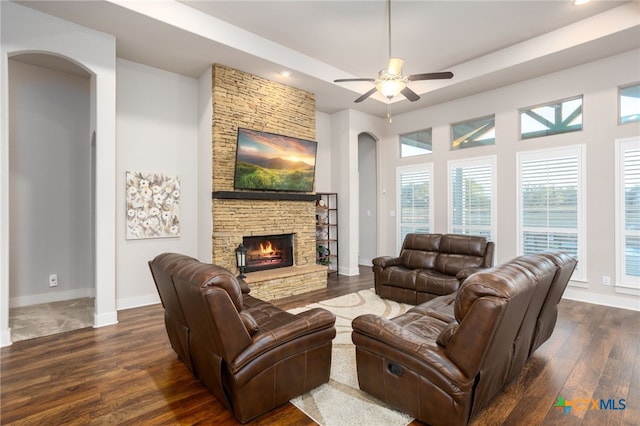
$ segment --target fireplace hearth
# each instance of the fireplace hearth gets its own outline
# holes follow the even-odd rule
[[[279,235],[259,236],[247,236],[243,237],[243,244],[247,249],[246,267],[244,272],[253,272],[279,268],[293,266],[293,234],[283,234]]]

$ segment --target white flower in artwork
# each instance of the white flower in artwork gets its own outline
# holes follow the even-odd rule
[[[155,196],[154,194],[153,200],[156,205],[162,205],[165,196],[162,194],[156,194]]]
[[[126,172],[126,203],[127,239],[155,238],[166,237],[180,237],[180,221],[179,217],[180,203],[180,182],[178,177],[159,174],[134,172]]]

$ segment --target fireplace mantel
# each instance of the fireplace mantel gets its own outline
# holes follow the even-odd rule
[[[321,196],[314,194],[288,193],[286,192],[260,192],[238,191],[212,191],[212,199],[234,199],[257,200],[274,200],[297,201],[312,201],[319,200]]]

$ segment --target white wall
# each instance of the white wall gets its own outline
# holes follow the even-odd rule
[[[156,289],[149,271],[147,262],[163,252],[175,252],[197,257],[198,251],[198,201],[210,203],[211,194],[204,200],[198,200],[198,80],[118,58],[117,63],[117,194],[116,201],[117,227],[115,236],[117,243],[117,309],[121,309],[159,302]],[[181,180],[180,213],[181,235],[176,238],[125,240],[125,175],[127,171],[155,173],[178,176]]]
[[[395,170],[397,166],[430,162],[434,164],[434,207],[436,232],[447,232],[447,162],[452,159],[468,158],[492,155],[497,156],[497,264],[517,256],[516,225],[516,152],[578,144],[586,144],[586,205],[586,245],[587,281],[569,288],[564,296],[579,300],[640,310],[640,297],[618,293],[613,286],[602,286],[602,276],[615,277],[614,192],[614,139],[640,135],[640,124],[617,125],[618,86],[640,81],[640,51],[636,50],[602,60],[477,95],[394,117],[393,123],[388,127],[381,145],[381,188],[386,189],[386,195],[381,195],[383,213],[381,217],[382,254],[393,254],[396,238],[395,218],[389,215],[396,205]],[[520,141],[518,109],[571,97],[584,94],[583,131]],[[496,145],[450,151],[450,123],[482,116],[496,114]],[[433,128],[433,154],[403,159],[399,159],[398,134],[424,129]]]
[[[212,119],[212,66],[206,69],[198,80],[198,195],[198,254],[197,258],[202,262],[212,262],[212,232],[213,228],[212,219]]]
[[[334,184],[334,192],[338,192],[338,205],[339,273],[345,275],[359,275],[358,261],[359,241],[359,191],[358,168],[358,136],[363,133],[367,133],[379,141],[388,129],[385,125],[388,121],[353,110],[344,110],[331,115],[331,155],[332,173]],[[379,159],[380,169],[385,166],[383,161]],[[383,158],[382,154],[379,158]]]
[[[83,76],[9,60],[10,151],[10,295],[12,307],[92,296],[95,292],[92,274],[91,243],[91,183],[90,81],[88,73]],[[57,274],[58,287],[50,287],[48,281],[49,274]]]
[[[115,38],[110,35],[87,29],[19,5],[12,2],[0,2],[0,89],[0,179],[1,183],[0,200],[0,346],[11,344],[8,320],[9,290],[9,188],[8,77],[8,58],[14,54],[27,53],[49,53],[60,56],[79,65],[91,74],[90,128],[97,136],[96,151],[95,210],[94,227],[95,236],[94,275],[96,294],[94,325],[101,326],[118,322],[115,307],[115,183]]]
[[[315,175],[315,188],[316,192],[338,192],[334,186],[331,156],[332,149],[331,140],[331,119],[330,115],[316,111],[316,141],[318,142]]]

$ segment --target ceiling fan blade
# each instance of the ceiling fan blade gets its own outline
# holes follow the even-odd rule
[[[335,83],[344,82],[355,82],[362,81],[373,82],[376,80],[372,78],[349,78],[347,79],[338,79],[334,80]]]
[[[414,102],[420,99],[420,96],[415,93],[414,91],[407,87],[403,88],[400,93],[406,97],[409,101]]]
[[[387,70],[388,73],[394,75],[400,75],[404,61],[403,59],[399,58],[390,58]]]
[[[376,92],[377,89],[374,86],[374,88],[370,90],[358,98],[353,102],[358,103],[359,103],[363,101]]]
[[[450,79],[454,76],[452,72],[436,72],[434,73],[430,73],[416,74],[408,76],[407,79],[410,81],[428,80],[443,79]]]

